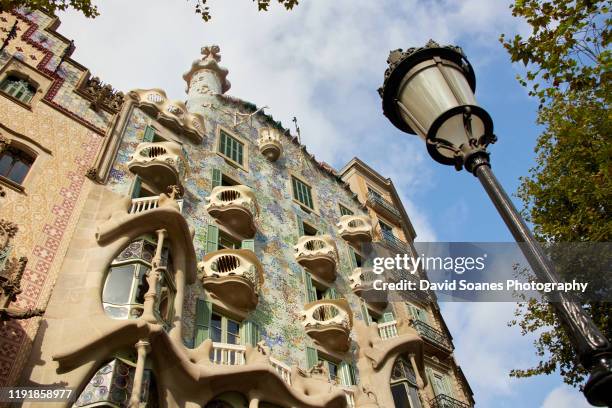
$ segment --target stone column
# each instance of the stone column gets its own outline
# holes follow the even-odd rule
[[[159,296],[157,289],[158,283],[161,275],[167,267],[161,265],[161,256],[165,239],[167,233],[165,229],[156,230],[157,236],[157,246],[155,254],[152,261],[152,268],[148,275],[147,280],[149,287],[147,292],[144,296],[143,315],[143,319],[151,323],[157,323],[157,318],[154,313],[155,305]]]
[[[142,386],[144,370],[147,355],[150,350],[150,343],[145,340],[139,340],[135,346],[137,350],[137,362],[129,405],[130,408],[138,408],[140,404],[140,397],[142,393]]]

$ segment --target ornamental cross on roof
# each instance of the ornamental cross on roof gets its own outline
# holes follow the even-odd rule
[[[201,59],[205,60],[214,59],[215,61],[220,62],[221,58],[220,54],[219,56],[220,51],[220,47],[217,45],[212,45],[208,46],[205,46],[201,48],[201,53],[204,57]]]

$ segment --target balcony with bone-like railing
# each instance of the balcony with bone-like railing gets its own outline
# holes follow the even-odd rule
[[[354,269],[352,273],[349,277],[349,281],[351,289],[355,295],[359,296],[365,300],[371,308],[380,314],[388,303],[387,295],[386,291],[380,291],[373,288],[373,282],[381,277],[373,273],[372,268],[359,267]]]
[[[337,222],[338,232],[341,237],[352,245],[356,247],[364,243],[371,242],[373,238],[373,230],[371,221],[368,216],[358,215],[343,215],[340,220],[338,224]]]
[[[258,301],[258,292],[264,281],[262,265],[252,251],[244,249],[224,249],[207,254],[198,266],[201,273],[201,278],[204,288],[208,291],[212,298],[217,300],[226,308],[240,315],[245,315],[256,308]]]
[[[159,207],[159,200],[160,196],[151,196],[148,197],[133,198],[129,211],[130,214],[135,214],[146,211],[152,210]],[[182,212],[183,206],[183,199],[175,199],[180,211]]]
[[[181,185],[185,174],[185,159],[180,145],[174,142],[143,142],[138,145],[136,149],[127,165],[130,171],[138,175],[145,181],[160,191],[166,191],[170,185]]]
[[[312,302],[305,305],[302,314],[302,323],[307,334],[319,344],[331,350],[343,352],[348,350],[350,343],[350,333],[352,329],[353,319],[352,312],[346,299],[325,299]]]
[[[299,238],[298,243],[294,246],[295,256],[298,263],[308,270],[312,274],[314,279],[322,282],[331,283],[336,279],[336,272],[338,261],[338,254],[336,245],[333,239],[328,235],[317,235],[315,236],[303,236]]]
[[[246,346],[244,345],[223,343],[219,342],[213,342],[211,350],[209,355],[211,363],[215,365],[231,365],[240,366],[246,364]],[[276,373],[288,386],[292,386],[292,368],[288,365],[277,359],[268,355],[268,362]],[[353,387],[348,386],[344,386],[334,383],[334,385],[340,387],[345,393],[348,408],[355,408],[354,391]],[[257,345],[258,349],[261,346]]]
[[[444,394],[441,394],[430,400],[430,407],[433,408],[471,408],[471,405]]]
[[[281,135],[280,131],[274,128],[262,128],[260,131],[260,136],[258,140],[258,144],[261,154],[265,156],[269,160],[273,162],[279,158],[283,151],[282,145],[280,139],[281,139]]]
[[[230,230],[243,237],[250,238],[254,236],[256,231],[255,220],[258,210],[255,194],[250,187],[243,185],[236,185],[232,186],[218,186],[214,188],[211,193],[206,199],[207,200],[206,209],[211,216]]]

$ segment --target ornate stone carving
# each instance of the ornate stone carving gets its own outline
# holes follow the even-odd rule
[[[212,45],[208,46],[205,46],[201,48],[201,53],[203,56],[202,60],[205,61],[211,59],[216,61],[219,62],[221,61],[221,56],[219,55],[220,51],[220,47],[217,45]]]
[[[15,235],[18,231],[18,226],[14,223],[0,218],[0,253],[7,247],[9,242]]]
[[[183,75],[183,79],[187,82],[187,92],[191,86],[194,85],[198,82],[202,81],[202,78],[195,74],[202,71],[208,71],[213,74],[216,79],[213,81],[214,85],[211,89],[205,90],[205,94],[216,93],[222,94],[226,92],[230,89],[231,85],[227,79],[228,71],[226,68],[220,66],[219,63],[221,61],[220,48],[218,45],[203,46],[201,49],[202,58],[193,62],[190,70]],[[206,84],[210,87],[213,83]]]
[[[90,167],[86,172],[85,176],[91,180],[94,181],[98,180],[97,179],[97,168],[93,167]]]
[[[6,137],[0,134],[0,153],[4,152],[4,150],[6,150],[10,144],[11,143],[11,139],[9,139]]]
[[[12,319],[27,319],[35,316],[39,316],[44,313],[44,309],[25,309],[11,308],[9,305],[17,299],[17,295],[21,293],[21,281],[27,262],[27,257],[20,257],[19,259],[15,258],[7,259],[4,269],[0,271],[0,323]]]
[[[122,107],[124,100],[124,95],[122,92],[114,90],[110,84],[105,84],[97,77],[90,77],[82,87],[81,91],[87,98],[91,100],[91,108],[97,112],[102,108],[106,108],[114,113],[118,112]]]

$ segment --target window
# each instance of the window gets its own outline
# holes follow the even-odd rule
[[[421,308],[408,303],[406,303],[409,312],[413,319],[421,321],[425,323],[429,322],[427,311]]]
[[[396,359],[391,376],[391,383],[390,385],[394,402],[394,406],[397,408],[421,408],[416,382],[416,376],[412,367],[402,358]]]
[[[309,224],[305,222],[303,222],[303,235],[310,236],[314,236],[318,234],[318,230],[316,228]]]
[[[31,101],[33,97],[36,92],[36,87],[26,80],[13,75],[9,75],[4,79],[0,85],[0,90],[5,93],[17,99],[22,102],[27,104]]]
[[[222,173],[221,186],[233,186],[240,185],[240,183],[234,180],[228,176]]]
[[[244,143],[233,137],[223,130],[220,129],[219,152],[227,158],[238,164],[242,166],[244,165],[243,161],[244,157]]]
[[[24,151],[12,146],[8,146],[0,155],[0,176],[1,176],[17,184],[22,184],[34,161],[34,157],[33,157]]]
[[[427,375],[436,396],[441,395],[446,395],[452,397],[454,396],[451,383],[449,376],[445,374],[432,369],[427,366],[426,371]]]
[[[218,250],[227,249],[240,249],[241,245],[241,241],[234,238],[228,234],[222,231],[219,231]]]
[[[384,222],[379,220],[379,225],[381,229],[383,236],[393,236],[393,228]]]
[[[210,339],[214,342],[218,342],[230,344],[240,344],[240,323],[214,312],[211,314],[210,333]]]
[[[337,378],[338,374],[338,364],[336,364],[336,363],[319,356],[319,362],[324,364],[322,366],[326,368],[328,372],[329,378],[332,382],[335,382]]]
[[[349,209],[341,204],[339,206],[340,212],[342,216],[347,215],[354,215],[354,212]]]
[[[149,289],[147,275],[152,267],[151,263],[156,251],[157,243],[152,237],[147,236],[132,242],[113,260],[106,278],[102,295],[103,306],[106,314],[115,319],[130,319],[137,318],[142,315],[145,295]],[[159,280],[157,288],[158,300],[154,308],[154,312],[160,321],[169,324],[172,318],[175,289],[173,279],[173,262],[167,246],[163,247],[161,265],[166,267]]]
[[[370,194],[381,200],[384,200],[383,196],[377,191],[369,187],[368,186],[368,190],[369,194]]]
[[[299,203],[308,208],[314,210],[314,206],[312,198],[311,187],[295,177],[292,176],[293,198],[299,202]]]

